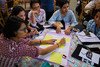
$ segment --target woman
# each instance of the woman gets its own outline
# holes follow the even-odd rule
[[[48,40],[32,40],[29,38],[25,38],[27,34],[27,31],[25,23],[24,24],[25,20],[24,22],[21,18],[18,17],[13,16],[9,17],[5,26],[4,29],[3,33],[4,37],[0,38],[0,55],[3,57],[11,59],[12,58],[16,58],[12,60],[17,61],[18,59],[19,58],[25,56],[29,56],[33,58],[39,57],[37,56],[40,55],[44,55],[54,50],[60,46],[62,45],[60,44],[65,44],[65,40],[66,39],[62,38],[59,43],[54,44],[55,40],[54,39]],[[33,45],[38,44],[44,44],[46,43],[53,44],[53,45],[43,49],[41,48],[36,47]],[[7,62],[7,59],[6,60]]]
[[[89,32],[90,32],[94,33],[100,40],[100,9],[96,9],[96,11],[95,9],[93,15],[94,19],[93,19],[88,22],[86,30]]]
[[[38,32],[39,31],[44,29],[43,25],[45,24],[46,20],[46,15],[45,10],[40,8],[40,5],[38,0],[31,0],[30,5],[31,9],[29,13],[28,12],[28,16],[30,24],[29,25],[34,28],[34,27],[37,28]]]
[[[25,9],[23,7],[19,6],[14,6],[13,8],[10,16],[17,16],[24,20],[26,20],[26,18]]]
[[[74,14],[73,11],[69,10],[69,1],[66,0],[58,0],[56,1],[58,6],[60,7],[60,9],[54,12],[54,14],[52,15],[52,17],[49,19],[49,23],[55,27],[56,27],[56,32],[59,33],[61,32],[61,27],[63,26],[60,24],[59,23],[56,23],[58,21],[62,22],[63,25],[64,26],[66,27],[66,26],[69,26],[68,28],[65,29],[65,34],[70,34],[71,30],[73,28],[73,26],[77,25],[77,22]],[[66,26],[65,25],[66,25]]]
[[[88,12],[93,11],[93,9],[100,9],[100,0],[91,0],[85,7],[84,9],[85,13],[90,13]]]
[[[15,6],[12,10],[10,17],[11,16],[17,16],[24,20],[26,20],[27,22],[24,24],[27,24],[27,28],[29,32],[28,36],[29,36],[33,35],[38,34],[37,28],[36,30],[35,28],[33,29],[32,27],[28,26],[28,22],[27,19],[26,18],[26,14],[24,8],[20,6]]]

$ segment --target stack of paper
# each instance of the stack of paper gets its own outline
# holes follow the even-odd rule
[[[85,44],[89,44],[100,43],[100,41],[98,37],[94,34],[90,32],[89,31],[90,35],[91,36],[86,36],[84,32],[83,31],[79,33],[76,33],[77,36],[81,42]]]

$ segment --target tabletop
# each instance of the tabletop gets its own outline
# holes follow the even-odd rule
[[[23,59],[23,65],[25,65],[25,67],[28,67],[29,63],[30,65],[33,65],[32,67],[44,67],[45,64],[45,67],[47,66],[47,67],[93,67],[93,66],[91,66],[90,64],[83,62],[72,57],[71,55],[72,55],[73,52],[73,53],[78,44],[81,44],[81,42],[78,40],[77,36],[75,35],[75,33],[72,33],[70,34],[71,35],[71,42],[70,42],[69,54],[68,54],[68,58],[67,58],[67,65],[65,66],[53,62],[49,62],[48,60],[45,60],[46,59],[42,60],[37,58],[36,59],[33,59],[33,58],[30,59],[29,57]],[[44,39],[44,38],[46,35],[51,30],[45,29],[44,31],[40,32],[40,36],[39,37],[36,37],[36,39]],[[32,64],[35,63],[35,66]],[[63,32],[62,34],[64,34]],[[32,61],[30,62],[30,61]],[[36,62],[38,62],[36,63]],[[38,65],[38,66],[37,65]],[[24,67],[24,66],[23,67]]]

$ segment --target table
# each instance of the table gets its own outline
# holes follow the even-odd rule
[[[76,59],[71,56],[78,44],[82,44],[79,40],[75,34],[76,33],[72,34],[73,37],[72,38],[70,50],[69,55],[70,56],[68,62],[68,67],[93,67],[95,66],[91,66],[91,65],[81,61]]]
[[[75,33],[71,33],[70,51],[69,51],[69,55],[67,60],[67,65],[65,66],[64,67],[94,67],[86,63],[85,63],[74,58],[71,55],[77,46],[77,44],[79,44],[80,43],[81,44],[81,42],[78,40],[77,36],[75,35]],[[39,62],[39,64],[38,67],[44,67],[42,65],[44,65],[47,64],[48,65],[48,67],[50,67],[50,66],[54,66],[54,67],[63,67],[63,66],[60,65],[52,62],[46,61],[46,60],[41,60],[39,59],[39,60],[37,60],[38,58],[35,59],[31,59],[28,56],[26,60],[25,59],[23,59],[23,64],[26,65],[26,67],[27,67],[27,65],[29,65],[30,64],[33,65],[33,63],[35,61]],[[48,33],[48,31],[51,31],[47,29],[46,30],[42,31],[42,33],[40,32],[41,33],[39,37],[36,37],[37,39],[40,39],[41,38],[41,39],[44,39],[44,37]],[[31,63],[30,61],[32,61]],[[48,64],[48,63],[50,63]],[[51,64],[49,65],[49,64]],[[28,62],[29,62],[29,63]],[[36,65],[36,64],[35,64]],[[23,67],[24,67],[24,66]],[[33,67],[34,67],[34,66]]]
[[[67,60],[68,62],[67,67],[94,67],[89,64],[83,62],[72,57],[71,55],[77,46],[77,44],[81,44],[81,42],[80,42],[75,34],[76,33],[71,33],[71,38],[72,36],[71,41],[70,50],[69,54],[69,58]]]
[[[57,39],[56,43],[57,42],[58,43],[61,39],[62,38],[64,37],[66,41],[66,44],[63,45],[51,52],[45,55],[41,55],[37,58],[42,59],[52,62],[59,64],[63,66],[67,66],[67,62],[69,53],[70,49],[69,51],[70,47],[71,35],[65,35],[64,30],[62,30],[62,32],[58,34],[57,34],[55,30],[49,30],[45,36],[44,39],[45,40],[53,39]],[[41,48],[45,48],[52,45],[53,44],[45,44],[38,46]]]

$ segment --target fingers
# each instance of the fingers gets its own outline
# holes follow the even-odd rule
[[[63,43],[64,45],[66,42],[65,38],[62,38],[61,40]]]
[[[57,39],[52,39],[53,42],[57,41]]]
[[[66,42],[65,38],[63,38],[60,40],[60,44],[65,44]]]
[[[57,42],[57,39],[56,39],[50,39],[50,41],[49,39],[47,43],[50,44],[54,44],[56,40]]]
[[[72,32],[68,29],[64,31],[66,35],[68,35]]]
[[[61,29],[62,28],[58,27],[57,26],[56,33],[61,33]]]

